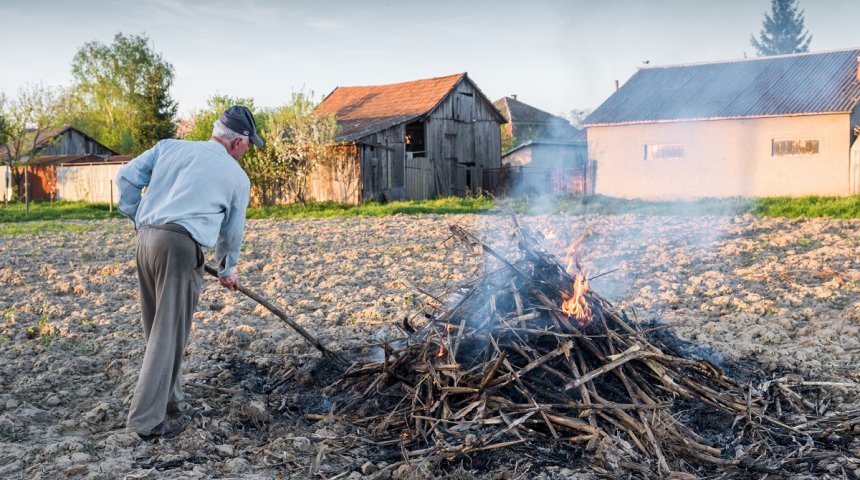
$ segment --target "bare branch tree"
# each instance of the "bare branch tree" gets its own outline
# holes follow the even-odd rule
[[[27,213],[29,213],[29,183],[27,173],[29,165],[42,149],[51,145],[45,141],[45,135],[55,124],[61,104],[62,91],[57,88],[47,87],[41,84],[30,84],[19,89],[17,95],[6,103],[3,114],[6,126],[5,130],[6,142],[0,156],[2,163],[10,168],[17,197],[27,202]]]

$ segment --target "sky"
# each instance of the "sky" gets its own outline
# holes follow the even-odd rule
[[[186,117],[206,105],[207,99],[216,94],[253,98],[257,107],[276,107],[285,104],[293,91],[313,92],[318,100],[338,86],[387,84],[466,72],[490,100],[516,94],[519,100],[557,115],[599,106],[615,89],[615,79],[623,84],[641,67],[726,60],[756,56],[749,37],[760,32],[764,13],[770,11],[770,0],[483,0],[385,1],[141,0],[122,2],[111,0],[0,0],[0,91],[11,97],[23,85],[35,83],[62,86],[71,85],[70,63],[76,51],[88,41],[111,43],[115,33],[146,34],[153,46],[176,70],[171,94],[179,104],[179,116]],[[807,29],[812,35],[811,52],[860,47],[860,3],[856,0],[799,0]]]

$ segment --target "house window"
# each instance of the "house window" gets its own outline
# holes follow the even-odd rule
[[[684,147],[680,144],[653,144],[644,146],[644,160],[682,159],[684,155]]]
[[[814,155],[819,153],[820,145],[819,139],[781,140],[774,139],[772,142],[772,156],[810,155]]]

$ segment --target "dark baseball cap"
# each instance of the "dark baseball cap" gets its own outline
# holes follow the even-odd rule
[[[263,147],[264,142],[258,135],[255,121],[251,112],[247,107],[239,105],[235,105],[230,107],[221,115],[220,120],[227,128],[241,135],[248,136],[253,144],[259,147]]]

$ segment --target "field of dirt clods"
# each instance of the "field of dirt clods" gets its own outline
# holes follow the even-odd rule
[[[204,412],[178,439],[148,443],[124,432],[124,422],[144,348],[139,322],[133,236],[128,221],[78,222],[86,230],[0,237],[0,462],[0,478],[131,478],[437,478],[446,473],[462,478],[589,478],[573,459],[566,465],[543,463],[540,448],[497,459],[492,464],[462,463],[434,471],[429,465],[401,465],[398,449],[378,447],[367,434],[324,417],[333,405],[320,393],[334,374],[318,363],[316,351],[259,305],[237,293],[228,293],[206,278],[186,356],[186,397]],[[534,216],[521,219],[541,234],[548,249],[563,256],[571,242],[582,236],[583,260],[594,290],[644,320],[673,324],[678,336],[709,349],[721,360],[756,365],[767,375],[800,374],[803,378],[844,383],[860,382],[860,221],[763,219],[748,217],[650,217],[629,216]],[[249,221],[238,273],[246,287],[270,299],[330,348],[356,358],[375,354],[371,346],[403,335],[396,323],[415,315],[427,298],[407,287],[403,279],[438,297],[483,271],[482,256],[450,239],[449,222],[468,228],[504,253],[511,241],[505,216],[394,216],[390,217]],[[860,445],[832,470],[860,477]],[[844,386],[831,392],[834,403],[856,406],[858,389]]]

